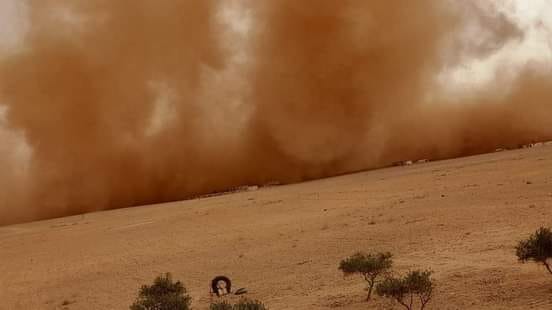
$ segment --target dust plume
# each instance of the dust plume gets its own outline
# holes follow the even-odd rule
[[[425,0],[412,2],[396,1],[375,2],[358,0],[336,1],[304,1],[282,0],[257,4],[261,22],[256,30],[251,101],[255,103],[256,113],[253,120],[255,130],[263,134],[263,142],[271,141],[277,150],[300,164],[298,170],[307,178],[375,167],[399,160],[429,158],[434,159],[478,153],[552,137],[552,129],[545,125],[552,109],[550,104],[552,75],[527,66],[509,80],[501,77],[509,72],[502,72],[484,92],[466,91],[463,98],[450,98],[439,89],[435,76],[470,59],[485,59],[510,43],[523,40],[525,33],[492,2],[462,2]]]
[[[219,0],[134,1],[132,5],[106,0],[82,1],[48,0],[28,2],[30,25],[21,51],[0,57],[0,102],[7,107],[4,126],[19,137],[0,149],[3,172],[0,178],[0,225],[84,212],[183,199],[192,195],[218,191],[245,184],[261,184],[272,181],[293,182],[386,165],[397,160],[424,158],[436,159],[478,153],[552,137],[552,127],[547,126],[552,94],[552,74],[530,64],[513,73],[501,74],[484,90],[465,90],[455,99],[440,88],[437,77],[444,71],[472,59],[489,57],[511,42],[523,40],[525,32],[504,14],[475,2],[436,1],[292,0],[263,1],[237,0],[226,2],[244,12],[239,18],[252,15],[252,21],[241,34],[228,30],[221,17],[226,10]],[[11,169],[20,159],[9,145],[21,144],[23,139],[30,155],[23,169]]]
[[[24,48],[18,53],[2,59],[0,66],[0,91],[3,103],[7,104],[7,122],[10,127],[22,131],[33,152],[24,193],[26,203],[3,204],[0,208],[0,223],[12,222],[18,209],[25,208],[23,220],[51,217],[114,207],[120,207],[182,198],[191,193],[224,183],[216,178],[204,177],[200,171],[220,167],[217,158],[226,147],[223,137],[205,141],[209,132],[202,130],[202,94],[213,90],[202,88],[205,81],[211,79],[209,72],[223,69],[225,58],[217,37],[221,32],[216,24],[217,1],[134,1],[132,6],[125,2],[105,0],[91,1],[47,1],[29,1],[30,29],[26,36]],[[13,196],[11,192],[2,190],[2,196]]]
[[[321,167],[330,163],[340,170],[360,169],[381,163],[380,153],[385,143],[382,130],[386,127],[385,121],[399,111],[416,104],[423,96],[440,63],[440,46],[445,35],[451,32],[456,20],[442,8],[440,2],[423,0],[414,2],[394,1],[381,2],[350,0],[337,2],[329,0],[317,1],[302,1],[284,0],[259,3],[263,23],[257,28],[256,45],[252,98],[256,105],[255,123],[277,146],[281,152],[305,164]]]

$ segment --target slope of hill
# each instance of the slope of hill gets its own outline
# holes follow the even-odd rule
[[[183,280],[193,296],[196,309],[204,309],[209,303],[209,280],[221,273],[231,277],[237,287],[248,287],[251,297],[263,300],[273,309],[366,309],[364,283],[360,278],[344,278],[337,269],[339,260],[359,250],[394,252],[397,269],[402,272],[412,268],[432,268],[439,287],[429,309],[552,309],[552,278],[539,266],[518,264],[514,252],[516,243],[542,225],[552,225],[552,146],[526,149],[403,167],[397,167],[288,186],[282,186],[190,201],[96,213],[0,228],[0,309],[127,309],[141,284],[148,283],[161,272],[172,272],[175,278]],[[376,308],[391,308],[386,301],[376,298],[371,305]]]

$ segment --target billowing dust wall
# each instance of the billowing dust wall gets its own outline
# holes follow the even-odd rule
[[[451,1],[274,0],[270,1],[234,0],[224,4],[215,0],[119,1],[97,0],[91,1],[28,1],[29,29],[19,50],[0,56],[0,102],[6,107],[0,159],[0,224],[39,219],[104,209],[178,200],[197,194],[223,190],[243,184],[261,184],[273,181],[292,182],[381,166],[400,159],[441,158],[477,153],[552,137],[551,115],[552,79],[549,72],[533,66],[526,66],[509,79],[498,77],[487,89],[452,99],[440,90],[435,78],[446,68],[460,64],[468,58],[484,57],[511,41],[520,40],[525,33],[501,13],[489,17],[479,6]],[[231,3],[251,19],[245,32],[238,35],[222,17]],[[462,37],[463,29],[474,21],[488,31],[484,41],[473,42]],[[15,151],[23,141],[29,149],[26,157]]]

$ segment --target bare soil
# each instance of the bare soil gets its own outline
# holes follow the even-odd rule
[[[552,309],[552,277],[539,265],[517,263],[514,246],[539,227],[552,225],[552,146],[536,148],[501,152],[479,156],[384,169],[294,185],[273,187],[204,199],[96,213],[0,228],[0,309],[128,309],[141,285],[149,283],[160,273],[169,272],[184,282],[194,299],[194,309],[207,309],[210,299],[209,290],[210,280],[217,275],[228,275],[233,281],[234,288],[248,287],[250,297],[263,300],[272,309],[392,309],[394,304],[377,297],[370,303],[365,302],[365,284],[360,277],[344,277],[337,269],[339,261],[357,251],[390,251],[394,253],[397,273],[416,268],[432,268],[438,288],[429,309]]]

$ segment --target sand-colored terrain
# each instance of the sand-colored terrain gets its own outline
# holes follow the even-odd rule
[[[337,268],[339,260],[357,251],[390,251],[395,254],[396,268],[400,272],[413,268],[432,268],[439,288],[429,309],[552,309],[552,277],[539,265],[517,263],[514,253],[516,243],[542,225],[552,225],[552,146],[503,152],[473,157],[385,169],[295,185],[275,187],[190,201],[104,212],[0,228],[0,309],[127,309],[141,284],[148,283],[158,274],[169,271],[178,279],[183,280],[193,296],[195,309],[205,309],[209,302],[209,279],[220,274],[229,275],[238,287],[248,287],[251,297],[262,299],[273,309],[388,309],[392,304],[378,298],[369,304],[364,302],[364,283],[359,277],[344,278]]]

